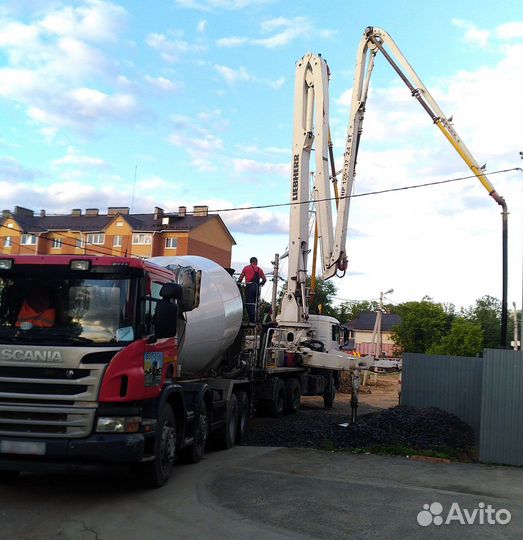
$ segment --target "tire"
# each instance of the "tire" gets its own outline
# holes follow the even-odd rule
[[[243,444],[247,441],[249,427],[250,417],[250,403],[249,398],[247,392],[243,391],[236,392],[238,407],[238,422],[236,440],[236,444]]]
[[[208,411],[206,403],[203,400],[199,409],[199,414],[197,419],[195,419],[196,424],[194,431],[194,442],[188,447],[181,449],[180,456],[183,462],[193,464],[201,461],[204,455],[210,431],[210,424]]]
[[[276,378],[275,383],[274,398],[266,402],[266,409],[268,414],[274,418],[278,418],[284,413],[286,405],[286,388],[284,383],[281,378]]]
[[[0,470],[0,482],[9,482],[13,481],[17,479],[20,473],[20,471],[12,470]]]
[[[323,395],[324,403],[324,408],[332,408],[335,400],[336,390],[333,378],[332,379],[332,375],[328,380],[326,388]]]
[[[233,393],[230,398],[226,406],[223,425],[213,434],[213,445],[216,449],[223,450],[231,448],[235,443],[237,433],[238,419],[238,404],[236,394]]]
[[[176,456],[176,440],[177,436],[175,416],[172,408],[169,404],[165,404],[160,414],[157,425],[157,430],[154,442],[154,459],[141,465],[141,476],[142,482],[146,487],[157,488],[166,484],[170,477]]]
[[[292,414],[296,414],[300,407],[301,397],[301,389],[299,381],[293,377],[285,380],[286,392],[286,397],[285,412]]]

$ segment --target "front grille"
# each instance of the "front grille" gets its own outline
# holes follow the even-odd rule
[[[100,360],[105,360],[115,351],[100,351],[100,353],[87,353],[88,360],[93,361],[96,357],[100,362],[98,366],[89,362],[89,366],[76,367],[83,364],[83,359],[65,361],[72,368],[60,367],[16,365],[0,365],[0,436],[76,438],[88,436],[92,431],[97,403],[98,391],[105,366]],[[104,352],[108,353],[101,358]]]
[[[87,376],[91,373],[89,369],[77,369],[55,368],[41,367],[13,366],[0,366],[0,378],[22,378],[43,379],[76,380]]]
[[[68,396],[81,394],[87,391],[87,385],[82,385],[50,384],[26,383],[0,382],[0,394],[11,394],[15,393],[20,394],[44,395],[53,394],[67,395]]]
[[[94,418],[95,409],[65,408],[46,408],[45,412],[41,407],[24,407],[20,406],[16,408],[0,405],[0,435],[10,435],[40,437],[80,437],[91,433]]]

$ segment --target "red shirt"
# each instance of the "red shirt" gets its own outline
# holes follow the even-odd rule
[[[262,269],[255,264],[251,264],[243,268],[241,276],[245,276],[246,282],[249,283],[256,282],[255,276],[257,271],[258,275],[258,283],[261,281],[265,282],[266,278]]]

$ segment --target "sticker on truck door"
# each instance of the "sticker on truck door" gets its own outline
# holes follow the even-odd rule
[[[163,352],[144,352],[144,375],[145,377],[144,384],[146,387],[157,386],[161,384],[162,380],[163,358]]]

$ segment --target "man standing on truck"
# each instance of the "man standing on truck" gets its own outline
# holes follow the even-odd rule
[[[246,307],[249,318],[249,322],[253,324],[256,322],[256,308],[258,300],[260,287],[264,285],[267,281],[263,271],[260,267],[257,266],[258,261],[256,257],[251,257],[249,265],[244,267],[239,278],[239,282],[240,284],[245,277],[246,285],[246,292],[245,299]]]

